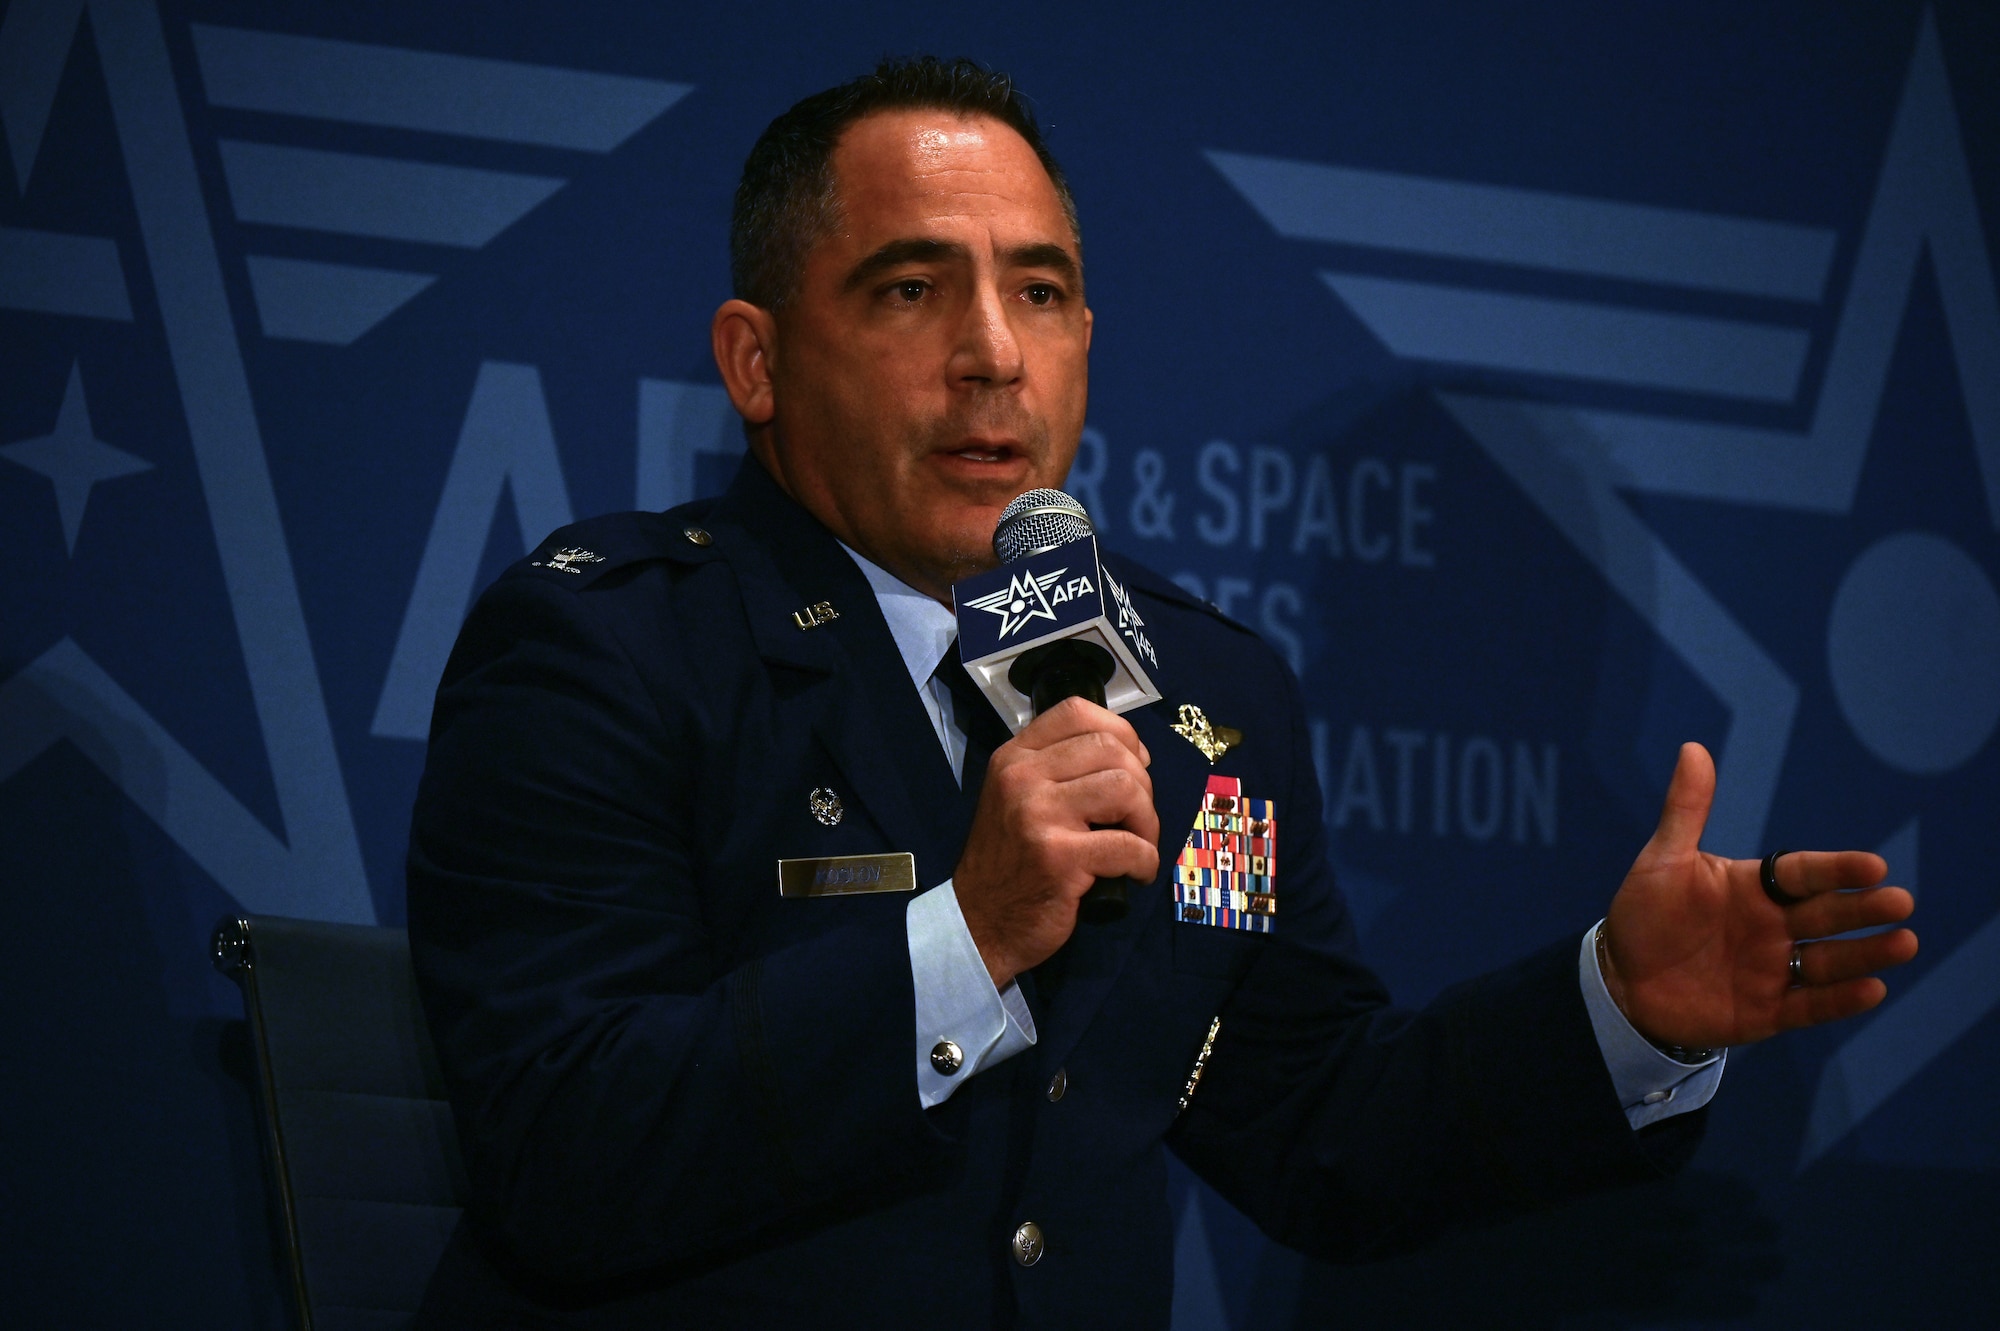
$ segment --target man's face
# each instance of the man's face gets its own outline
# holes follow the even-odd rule
[[[775,410],[771,440],[780,480],[797,499],[848,544],[919,589],[941,597],[954,581],[994,563],[990,540],[1001,509],[1024,490],[1063,482],[1084,422],[1091,316],[1084,304],[1080,252],[1052,182],[1027,143],[1000,122],[933,111],[899,111],[869,116],[848,128],[833,154],[840,229],[810,250],[796,297],[778,315],[769,366]]]

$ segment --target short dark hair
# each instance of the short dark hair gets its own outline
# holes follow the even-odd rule
[[[732,283],[736,297],[767,309],[779,309],[796,293],[808,251],[838,226],[838,203],[830,161],[845,129],[872,113],[903,109],[932,109],[993,118],[1017,132],[1033,150],[1053,184],[1075,238],[1081,243],[1074,201],[1065,178],[1049,150],[1033,114],[1011,78],[964,58],[948,61],[924,56],[883,60],[872,73],[805,98],[770,123],[749,153],[734,200],[730,237]]]

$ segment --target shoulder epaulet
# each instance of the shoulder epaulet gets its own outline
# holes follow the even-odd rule
[[[651,561],[664,560],[686,564],[702,563],[719,556],[714,536],[704,523],[713,500],[699,500],[662,512],[622,512],[597,516],[557,529],[534,548],[516,568],[520,573],[556,578],[573,587],[583,587],[616,570]]]
[[[1114,577],[1123,581],[1133,590],[1154,599],[1185,607],[1205,614],[1238,631],[1256,636],[1253,630],[1226,614],[1216,605],[1126,556],[1102,552],[1101,558]]]

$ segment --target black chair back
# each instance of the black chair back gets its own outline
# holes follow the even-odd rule
[[[407,1324],[457,1222],[466,1188],[454,1123],[418,1000],[405,931],[273,917],[232,917],[217,925],[214,961],[243,991],[255,1063],[268,1174],[288,1253],[292,1299],[304,1331],[373,1331]]]

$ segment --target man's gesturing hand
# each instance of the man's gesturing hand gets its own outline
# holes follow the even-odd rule
[[[1746,1044],[1785,1030],[1854,1015],[1876,1006],[1887,988],[1872,972],[1909,961],[1917,952],[1917,937],[1908,928],[1861,938],[1832,940],[1831,935],[1905,920],[1915,907],[1913,897],[1901,887],[1878,887],[1888,868],[1880,856],[1858,851],[1787,853],[1776,862],[1779,886],[1799,903],[1780,907],[1762,889],[1756,860],[1731,860],[1701,852],[1698,845],[1714,795],[1714,764],[1702,745],[1683,745],[1657,830],[1628,873],[1607,914],[1609,963],[1604,974],[1613,998],[1640,1033],[1659,1043],[1699,1048]],[[1788,968],[1795,943],[1802,943],[1802,984],[1793,986]]]
[[[1127,876],[1146,883],[1157,873],[1159,825],[1148,767],[1151,757],[1128,721],[1084,700],[1072,698],[1048,710],[992,755],[967,843],[953,877],[959,908],[997,988],[1054,953],[1074,931],[1078,900],[1099,877]]]

